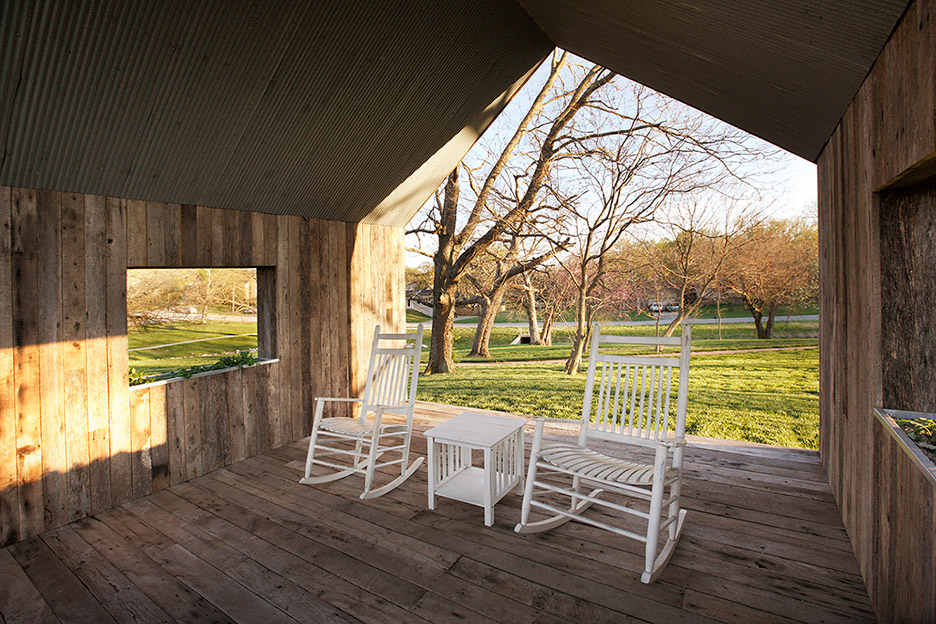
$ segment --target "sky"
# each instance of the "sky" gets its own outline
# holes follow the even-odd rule
[[[769,214],[775,218],[816,217],[817,205],[817,190],[816,165],[781,149],[773,170],[767,177],[767,183],[771,186],[776,199]],[[548,75],[548,66],[544,63],[478,141],[472,151],[489,149],[499,151],[516,127]],[[406,266],[417,266],[430,261],[426,256],[408,251],[406,255]],[[414,236],[407,236],[407,247],[416,247],[418,242]],[[424,248],[429,241],[428,237],[423,237]],[[422,219],[422,210],[413,220]],[[471,151],[466,159],[473,157]]]

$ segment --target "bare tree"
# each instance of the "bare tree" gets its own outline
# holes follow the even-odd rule
[[[758,338],[765,339],[771,338],[776,314],[779,307],[814,300],[818,289],[818,236],[815,222],[804,219],[792,220],[772,220],[752,228],[743,235],[746,243],[729,261],[725,273],[727,288],[739,295],[755,322]]]
[[[613,291],[606,282],[612,267],[611,256],[627,231],[634,226],[653,220],[657,209],[678,196],[718,187],[736,178],[735,169],[743,162],[760,158],[763,153],[748,145],[739,131],[715,123],[700,113],[691,112],[636,84],[628,83],[630,89],[623,89],[622,107],[603,111],[605,117],[616,119],[620,131],[595,134],[595,143],[578,142],[583,156],[576,162],[574,171],[567,171],[551,188],[557,200],[566,212],[576,241],[572,253],[561,256],[561,263],[577,289],[573,346],[564,370],[573,375],[579,370],[595,312],[604,304],[607,294]]]
[[[695,196],[669,206],[666,215],[658,221],[665,235],[662,240],[644,242],[646,261],[666,287],[677,294],[678,311],[664,332],[664,336],[671,336],[679,325],[695,312],[716,286],[729,258],[750,241],[744,234],[761,220],[759,211],[750,204],[709,194],[704,197]]]
[[[473,357],[490,357],[489,346],[491,334],[498,313],[511,281],[519,276],[524,275],[552,257],[559,251],[565,248],[563,244],[536,255],[530,253],[522,254],[526,259],[520,260],[523,237],[515,234],[508,237],[509,242],[506,248],[491,246],[486,251],[486,255],[490,257],[490,262],[476,262],[474,269],[467,273],[467,278],[475,288],[477,294],[466,301],[478,305],[480,310],[473,345],[469,355]]]
[[[477,193],[464,225],[459,231],[457,226],[460,194],[458,168],[449,175],[441,195],[436,195],[435,204],[424,222],[410,233],[429,234],[436,238],[432,335],[427,374],[453,372],[452,343],[455,298],[460,282],[473,262],[489,247],[541,206],[538,199],[555,161],[563,154],[576,147],[578,137],[568,134],[572,121],[580,111],[591,103],[600,89],[611,81],[615,74],[596,65],[579,75],[573,88],[556,94],[552,92],[566,61],[566,52],[554,56],[549,77],[508,143],[495,162]],[[516,185],[526,184],[522,191],[516,193],[517,201],[511,202],[499,214],[493,210],[493,197],[508,197],[496,191],[496,184],[521,141],[528,132],[535,134],[538,145],[527,172],[513,177]],[[531,127],[531,123],[544,108],[548,101],[555,112]],[[486,221],[493,221],[488,229],[479,235],[478,228]]]

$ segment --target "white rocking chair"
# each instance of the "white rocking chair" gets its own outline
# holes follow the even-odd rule
[[[645,566],[641,579],[645,584],[655,581],[669,560],[682,531],[686,510],[680,510],[680,498],[691,337],[691,326],[684,326],[681,338],[648,338],[602,335],[600,325],[596,323],[593,329],[588,371],[578,444],[544,444],[542,439],[545,420],[569,423],[558,419],[537,419],[525,488],[520,521],[515,530],[523,534],[553,529],[572,519],[645,542]],[[586,447],[590,439],[647,447],[655,452],[652,465],[613,457]],[[594,504],[647,519],[647,533],[643,535],[581,514]],[[681,347],[680,358],[607,355],[599,352],[599,347],[611,345],[677,345]],[[649,501],[649,512],[602,499],[604,493],[615,493]],[[670,431],[670,395],[673,368],[678,369],[675,432]],[[570,496],[571,504],[565,509],[536,498]],[[552,515],[542,521],[530,522],[530,507],[542,509]],[[664,547],[658,551],[660,533],[668,530]],[[583,484],[596,488],[585,494]]]
[[[381,334],[379,324],[375,330],[364,394],[361,399],[317,397],[313,425],[302,484],[319,484],[337,480],[353,474],[364,474],[363,500],[384,495],[400,485],[416,471],[425,458],[421,457],[409,464],[409,456],[415,400],[422,348],[423,325],[419,324],[415,334]],[[360,412],[357,418],[343,417],[322,418],[325,402],[361,403]],[[381,487],[372,488],[376,469],[399,464],[401,475]],[[382,418],[387,412],[406,416],[406,424],[382,424]],[[312,476],[312,466],[324,466],[337,471],[321,476]],[[351,457],[351,464],[330,461],[321,458],[335,455]],[[379,461],[385,453],[398,453],[401,457],[388,461]],[[353,449],[348,448],[350,442],[354,443]]]

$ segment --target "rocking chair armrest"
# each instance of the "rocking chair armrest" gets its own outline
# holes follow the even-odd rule
[[[541,422],[545,424],[547,423],[551,424],[564,425],[579,427],[581,426],[581,419],[570,419],[547,417],[534,417],[533,420],[534,424]]]

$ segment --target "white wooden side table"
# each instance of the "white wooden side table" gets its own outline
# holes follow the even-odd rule
[[[483,507],[485,511],[485,525],[493,525],[493,506],[512,489],[522,490],[523,458],[523,429],[525,421],[521,419],[469,412],[465,412],[423,433],[428,439],[428,509],[436,509],[436,495]],[[483,467],[473,466],[472,461],[472,450],[483,450]]]

